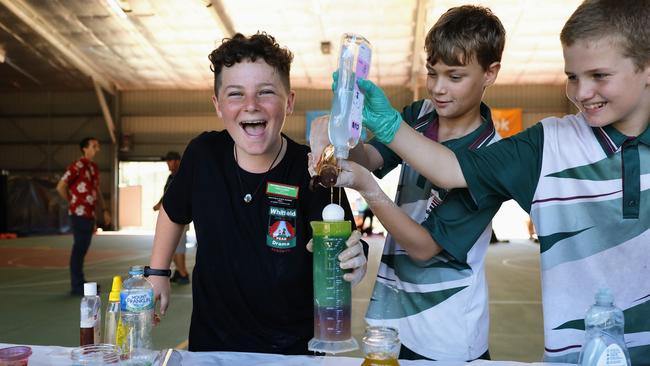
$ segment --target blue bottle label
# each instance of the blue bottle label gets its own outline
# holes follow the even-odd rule
[[[149,290],[127,293],[123,291],[120,295],[120,302],[122,311],[129,311],[134,312],[146,310],[153,309],[154,305],[154,296],[153,289],[147,289]]]

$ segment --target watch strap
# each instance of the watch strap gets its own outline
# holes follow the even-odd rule
[[[144,277],[155,276],[171,277],[171,269],[158,269],[150,268],[149,266],[145,266],[144,269]]]

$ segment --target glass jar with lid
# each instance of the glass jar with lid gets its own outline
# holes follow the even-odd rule
[[[366,328],[362,346],[365,356],[362,366],[399,366],[398,358],[401,344],[398,336],[398,332],[395,328],[383,326],[370,326]]]

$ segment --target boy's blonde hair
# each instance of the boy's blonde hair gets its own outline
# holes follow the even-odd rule
[[[623,55],[632,59],[638,70],[645,68],[650,62],[650,0],[586,0],[577,8],[563,27],[560,37],[563,46],[570,46],[581,40],[596,40],[611,37],[622,47]]]
[[[451,66],[465,66],[475,58],[485,71],[493,62],[500,62],[505,43],[505,29],[498,18],[489,8],[471,5],[465,5],[452,8],[441,16],[428,33],[425,40],[425,49],[427,56],[427,64],[433,65],[440,61]]]

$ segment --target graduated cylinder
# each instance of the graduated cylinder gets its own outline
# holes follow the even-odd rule
[[[346,247],[346,240],[351,236],[351,223],[347,221],[337,221],[331,222],[315,221],[311,223],[313,234],[313,271],[314,293],[314,337],[308,344],[309,350],[327,353],[347,352],[358,348],[357,342],[351,335],[351,284],[343,279],[343,274],[349,271],[341,269],[338,256]]]

